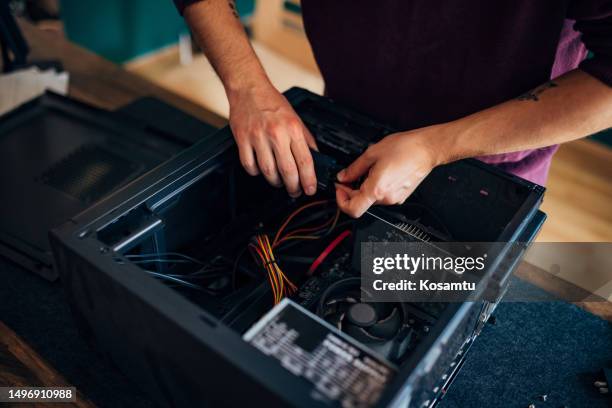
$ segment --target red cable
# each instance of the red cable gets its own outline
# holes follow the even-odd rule
[[[351,230],[346,230],[336,237],[323,251],[314,261],[310,267],[307,272],[307,276],[311,276],[314,272],[332,251],[346,238],[351,235]]]

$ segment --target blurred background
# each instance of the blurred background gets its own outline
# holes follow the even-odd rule
[[[204,55],[198,51],[183,20],[177,12],[171,0],[108,0],[104,1],[84,0],[20,0],[11,2],[15,13],[32,21],[41,28],[55,31],[69,40],[102,56],[151,81],[227,118],[229,108],[222,86]],[[612,132],[608,131],[561,147],[553,162],[543,209],[550,216],[539,237],[539,241],[612,241]],[[282,91],[292,86],[299,86],[321,94],[324,86],[303,30],[299,0],[236,0],[241,20],[250,36],[254,48],[274,84]]]

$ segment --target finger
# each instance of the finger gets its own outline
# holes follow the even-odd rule
[[[376,201],[376,197],[371,192],[372,188],[368,187],[364,189],[357,190],[353,190],[346,186],[337,185],[336,193],[337,197],[337,204],[342,211],[353,218],[357,218],[364,214]],[[364,183],[364,184],[368,183],[368,178]]]
[[[309,130],[304,124],[302,124],[303,132],[306,143],[310,148],[314,150],[319,151],[318,147],[316,143],[316,139],[315,138]]]
[[[312,156],[306,141],[305,138],[297,138],[291,142],[291,149],[298,169],[299,177],[304,192],[308,195],[315,195],[317,187],[317,181]]]
[[[342,182],[352,182],[358,179],[368,171],[375,161],[374,156],[367,151],[360,156],[350,165],[345,169],[339,172],[337,176],[338,180]]]
[[[242,141],[236,140],[238,146],[240,162],[243,167],[249,175],[254,176],[258,175],[259,171],[253,150],[251,144],[246,141]]]
[[[387,205],[392,205],[401,204],[407,199],[411,192],[410,188],[404,187],[399,187],[393,191],[389,196],[381,201],[380,204]]]
[[[345,185],[339,184],[340,183],[335,183],[336,191],[336,193],[342,195],[340,196],[344,198],[343,202],[351,198],[358,193],[358,190],[353,189]]]
[[[275,187],[281,187],[282,183],[276,167],[276,164],[273,152],[271,147],[265,138],[261,137],[257,137],[254,146],[257,161],[259,169],[268,182]]]
[[[357,192],[357,190],[350,189],[349,187],[335,183],[336,191],[336,201],[338,206],[342,211],[348,204],[352,196],[354,196]]]
[[[278,170],[283,181],[287,191],[291,197],[298,197],[301,193],[299,175],[290,145],[290,139],[286,133],[275,136],[272,140],[272,146]]]

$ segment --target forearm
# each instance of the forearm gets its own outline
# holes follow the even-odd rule
[[[574,70],[515,99],[446,124],[440,138],[442,155],[439,161],[443,163],[463,158],[532,149],[570,141],[598,132],[612,126],[612,88],[579,70]]]
[[[262,174],[270,184],[279,187],[284,186],[291,197],[297,197],[303,192],[309,195],[315,194],[317,183],[310,150],[316,148],[315,140],[293,109],[285,97],[274,88],[256,55],[236,14],[232,0],[202,0],[194,3],[183,10],[183,14],[201,47],[222,81],[229,101],[230,109],[229,121],[231,130],[237,145],[241,164],[250,175]]]
[[[184,16],[198,43],[211,63],[224,85],[228,98],[234,92],[258,85],[269,81],[259,61],[252,48],[238,17],[232,0],[203,0],[195,3],[187,7],[184,12]]]

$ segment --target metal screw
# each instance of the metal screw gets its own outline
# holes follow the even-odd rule
[[[539,397],[542,401],[546,402],[548,397],[548,395],[544,394]]]
[[[527,407],[530,408],[535,408],[535,404],[531,404]]]

